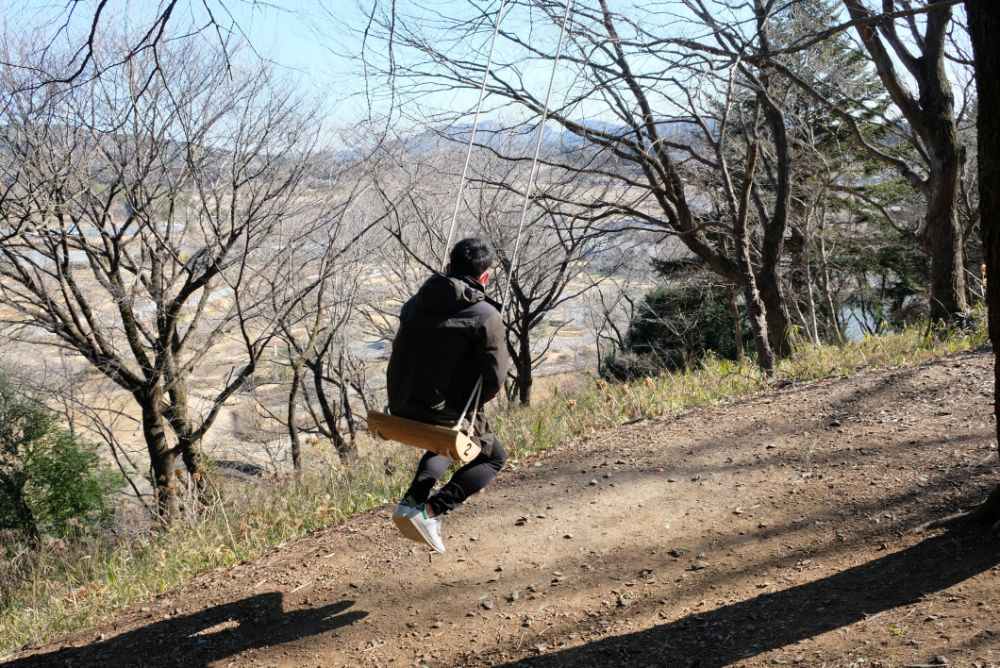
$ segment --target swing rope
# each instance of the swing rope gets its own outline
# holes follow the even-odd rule
[[[435,432],[436,427],[374,411],[369,411],[369,427],[376,421],[379,425],[374,431],[383,437],[467,462],[478,454],[480,448],[470,441],[476,430],[475,422],[478,414],[483,382],[481,375],[458,421],[447,433],[456,435],[443,440],[440,434]],[[500,309],[502,315],[509,295],[514,271],[517,265],[522,237],[535,180],[537,176],[544,125],[547,119],[551,95],[567,26],[571,13],[573,0],[566,0],[565,11],[541,116],[526,190],[511,261],[507,270],[506,284]],[[498,35],[505,0],[500,0],[487,63],[476,111],[445,249],[443,266],[446,263],[453,239],[467,176],[486,89],[492,66],[494,50]],[[462,423],[470,414],[468,435],[461,434]]]
[[[544,126],[547,119],[555,77],[561,57],[563,44],[568,23],[572,13],[573,0],[566,0],[564,17],[561,23],[559,36],[548,83],[540,120],[538,126],[528,183],[525,192],[515,240],[515,245],[507,271],[506,282],[501,301],[501,313],[505,308],[508,302],[513,277],[518,261],[524,228],[535,182],[537,177],[541,146],[544,136]],[[494,53],[506,0],[500,0],[484,73],[465,158],[446,243],[443,254],[442,268],[448,263],[448,256],[453,240],[468,174],[473,149],[488,81],[491,74]]]
[[[449,231],[443,254],[442,268],[447,265],[449,252],[454,236],[458,216],[460,209],[472,153],[485,96],[488,79],[491,73],[494,52],[506,0],[500,0],[490,46],[482,84],[480,88],[479,97],[470,134],[464,165],[459,185]]]
[[[523,231],[537,173],[541,146],[544,134],[544,126],[547,119],[550,101],[554,80],[562,51],[562,47],[569,19],[571,15],[573,0],[566,0],[565,11],[551,71],[541,117],[538,127],[535,146],[528,183],[526,189],[512,257],[508,270],[506,285],[501,302],[502,310],[506,307],[510,291],[513,276],[518,260]]]
[[[517,231],[514,249],[507,273],[506,283],[500,308],[501,314],[505,311],[519,254],[523,231],[535,181],[537,177],[541,146],[544,136],[544,126],[547,119],[550,101],[567,26],[571,15],[573,0],[566,0],[564,17],[561,24],[560,33],[549,79],[541,116],[538,126],[532,162]],[[482,384],[481,376],[455,428],[459,428],[472,403],[477,410]],[[475,409],[470,420],[470,435],[474,433],[476,413]],[[471,141],[466,161],[467,168],[472,146]],[[464,184],[460,184],[459,199]],[[459,203],[456,202],[456,217]],[[466,177],[463,172],[463,182]],[[449,249],[451,238],[449,234]],[[451,222],[454,226],[455,219]]]

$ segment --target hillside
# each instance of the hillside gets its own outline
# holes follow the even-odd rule
[[[830,666],[995,665],[1000,662],[1000,540],[969,532],[911,534],[911,527],[978,499],[998,477],[993,440],[991,354],[966,354],[925,365],[781,388],[753,398],[621,428],[516,463],[493,487],[448,518],[444,527],[449,553],[433,557],[395,534],[386,507],[276,549],[256,562],[210,573],[158,599],[134,607],[97,627],[8,659],[10,666],[411,666],[503,665],[552,666],[826,665]]]

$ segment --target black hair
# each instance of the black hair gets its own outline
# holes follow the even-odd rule
[[[480,238],[466,238],[455,244],[450,253],[450,274],[461,277],[467,276],[478,279],[484,272],[491,268],[494,260],[494,252],[488,241]]]

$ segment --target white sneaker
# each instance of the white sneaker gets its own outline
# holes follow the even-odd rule
[[[402,532],[409,538],[426,543],[439,553],[445,553],[445,547],[440,532],[440,528],[442,520],[442,516],[427,517],[425,504],[422,504],[415,509],[416,511],[401,518],[400,521],[408,525],[405,529],[398,523]],[[414,531],[418,537],[414,538],[409,532]]]
[[[404,537],[417,542],[424,542],[423,538],[414,525],[408,520],[411,516],[420,512],[420,508],[412,505],[405,499],[400,501],[393,512],[392,519],[397,528]]]

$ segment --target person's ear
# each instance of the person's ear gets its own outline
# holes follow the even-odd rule
[[[478,280],[479,283],[485,286],[489,281],[493,272],[489,269],[482,273]]]
[[[446,264],[444,271],[445,274],[450,274],[451,272],[451,264],[450,262]]]

